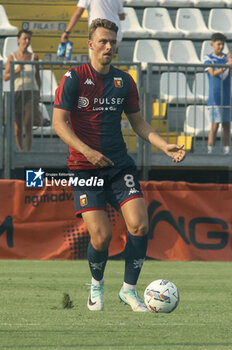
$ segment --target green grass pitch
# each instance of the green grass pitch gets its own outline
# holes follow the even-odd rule
[[[86,306],[88,291],[86,284],[90,282],[90,275],[87,261],[42,261],[0,260],[0,349],[19,349],[23,350],[32,349],[38,350],[71,349],[127,350],[131,349],[178,350],[232,350],[232,283],[231,262],[162,262],[149,260],[145,262],[138,284],[138,291],[142,294],[147,284],[156,279],[162,278],[171,280],[178,286],[180,294],[180,304],[172,314],[135,313],[129,307],[119,303],[118,294],[123,278],[124,262],[110,260],[107,265],[105,275],[105,310],[100,312],[89,312]],[[75,307],[68,309],[63,309],[62,300],[64,293],[68,293]]]

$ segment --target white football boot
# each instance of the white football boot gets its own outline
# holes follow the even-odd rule
[[[142,298],[140,297],[135,289],[129,289],[128,291],[124,291],[122,287],[119,293],[119,297],[120,301],[127,305],[131,306],[132,310],[136,312],[150,312],[144,303]]]
[[[94,311],[99,311],[104,309],[104,282],[97,284],[91,284],[90,293],[87,303],[87,306],[89,310]]]

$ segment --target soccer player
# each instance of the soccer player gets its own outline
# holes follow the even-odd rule
[[[121,132],[121,113],[125,111],[133,129],[140,136],[162,150],[176,162],[182,161],[186,155],[184,149],[174,144],[169,144],[156,133],[149,124],[145,122],[140,111],[136,85],[130,75],[113,67],[111,63],[116,47],[117,26],[113,22],[103,19],[95,19],[90,26],[88,46],[92,51],[91,62],[69,70],[63,78],[56,92],[53,117],[53,128],[60,138],[69,145],[70,155],[68,159],[69,168],[79,179],[83,179],[86,185],[74,188],[76,214],[82,216],[90,235],[90,241],[87,252],[90,270],[92,275],[91,289],[87,304],[89,310],[102,310],[104,306],[104,271],[108,257],[108,249],[112,234],[111,228],[106,209],[107,202],[120,211],[125,221],[129,233],[125,251],[125,265],[124,282],[119,294],[120,299],[126,304],[130,305],[133,311],[148,311],[136,290],[136,285],[146,254],[147,245],[148,217],[145,203],[136,174],[136,170],[134,162],[128,154]],[[100,186],[87,187],[87,179],[98,177]],[[70,126],[66,124],[69,119]]]
[[[213,52],[205,57],[204,62],[206,64],[214,64],[216,68],[212,67],[207,67],[206,69],[208,77],[209,85],[209,91],[208,106],[210,111],[210,115],[212,126],[208,136],[208,152],[209,154],[213,153],[214,147],[216,142],[216,138],[218,129],[220,123],[222,123],[223,132],[223,136],[222,140],[224,145],[223,154],[229,154],[230,150],[229,144],[230,132],[231,87],[230,78],[230,68],[232,68],[231,54],[230,53],[226,55],[223,51],[226,38],[222,33],[214,33],[211,38],[211,45],[213,49]],[[224,67],[218,69],[218,64],[224,64],[228,65],[228,68]]]

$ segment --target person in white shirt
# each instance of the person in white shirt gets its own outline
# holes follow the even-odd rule
[[[87,10],[88,14],[88,25],[90,26],[91,22],[96,18],[105,19],[109,20],[113,22],[117,25],[119,29],[117,35],[117,41],[119,44],[122,39],[122,36],[120,20],[125,20],[125,14],[123,9],[122,0],[79,0],[76,10],[72,16],[67,26],[65,31],[61,37],[61,42],[66,43],[69,39],[69,35],[71,31],[78,21],[85,9]]]

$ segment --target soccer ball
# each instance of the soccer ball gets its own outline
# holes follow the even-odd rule
[[[149,310],[150,310],[157,313],[169,313],[171,312],[178,306],[179,302],[179,293],[177,288],[174,283],[170,282],[171,281],[159,279],[152,282],[147,286],[144,292],[144,301]]]

